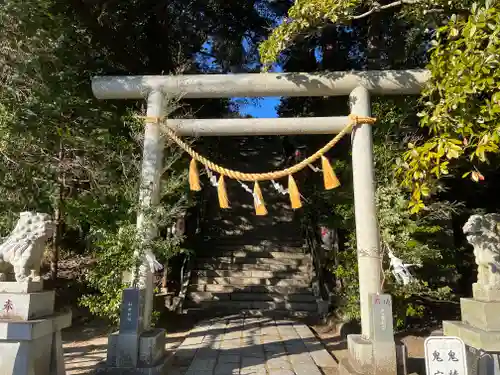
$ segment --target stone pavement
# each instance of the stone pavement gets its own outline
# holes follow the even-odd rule
[[[292,321],[262,317],[232,317],[202,322],[196,326],[177,349],[175,354],[169,363],[166,373],[170,375],[319,375],[336,373],[337,363],[306,325]]]

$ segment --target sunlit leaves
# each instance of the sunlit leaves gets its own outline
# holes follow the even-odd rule
[[[295,39],[312,33],[329,22],[337,24],[343,23],[348,24],[354,20],[371,16],[375,12],[386,9],[392,10],[400,17],[404,17],[419,22],[423,21],[427,24],[434,25],[437,19],[436,15],[444,11],[457,10],[468,10],[471,4],[471,0],[441,0],[437,1],[421,0],[407,0],[390,2],[381,6],[379,2],[372,0],[365,1],[357,0],[295,0],[286,17],[280,25],[274,29],[268,39],[262,43],[259,48],[261,61],[265,70],[269,68],[271,64],[277,61],[279,54],[293,43]],[[451,34],[458,35],[459,30],[455,28],[450,30]],[[469,32],[474,35],[476,31],[473,27]]]
[[[260,45],[259,50],[262,64],[267,67],[276,61],[279,55],[284,49],[288,47],[299,34],[310,32],[313,28],[321,25],[328,21],[335,23],[341,19],[347,19],[353,8],[360,4],[361,0],[296,0],[293,6],[289,9],[288,16],[281,25],[274,29],[269,38]]]
[[[432,78],[423,92],[422,104],[424,109],[419,113],[421,126],[428,129],[431,137],[421,144],[417,145],[410,144],[403,158],[404,162],[398,166],[398,173],[403,176],[403,185],[412,191],[411,211],[416,213],[425,207],[422,186],[435,186],[436,181],[449,173],[450,164],[458,159],[471,164],[471,170],[462,176],[477,182],[483,181],[484,177],[479,170],[479,164],[488,162],[488,154],[499,152],[500,74],[498,69],[500,62],[500,14],[497,9],[474,5],[472,15],[467,19],[452,17],[447,25],[438,30],[428,68],[432,74]]]

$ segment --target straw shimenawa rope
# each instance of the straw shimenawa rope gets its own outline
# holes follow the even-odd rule
[[[261,189],[259,185],[259,181],[273,181],[284,177],[288,177],[288,192],[292,209],[297,209],[302,207],[299,190],[292,175],[321,158],[324,186],[328,190],[338,187],[340,183],[329,161],[324,155],[327,152],[334,146],[350,131],[352,127],[358,124],[373,124],[376,120],[375,118],[358,116],[352,114],[348,116],[349,122],[334,138],[323,147],[307,158],[291,167],[281,170],[264,173],[246,173],[225,168],[211,161],[198,153],[178,136],[175,131],[166,124],[167,120],[160,117],[144,117],[148,123],[164,124],[163,130],[167,135],[171,139],[182,149],[192,157],[189,169],[189,181],[190,189],[194,191],[200,191],[201,187],[198,169],[196,163],[198,162],[205,166],[208,170],[214,171],[220,175],[218,180],[217,187],[219,203],[220,207],[224,209],[229,208],[229,201],[225,185],[224,176],[238,181],[245,187],[242,181],[249,182],[254,182],[254,187],[253,192],[247,186],[245,189],[253,194],[254,199],[255,213],[259,216],[265,216],[267,213]]]
[[[374,124],[377,118],[360,116],[349,114],[349,123],[329,142],[323,147],[307,158],[296,164],[286,169],[263,173],[246,173],[225,168],[213,162],[201,155],[193,149],[178,136],[173,129],[166,125],[163,130],[175,143],[195,160],[210,169],[224,176],[240,181],[252,182],[276,180],[293,174],[303,169],[314,162],[319,159],[334,146],[355,126],[359,124]],[[167,120],[157,117],[145,117],[145,122],[161,123]]]

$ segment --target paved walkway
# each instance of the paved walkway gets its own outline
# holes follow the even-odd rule
[[[195,327],[177,349],[175,354],[170,363],[166,373],[170,375],[319,375],[336,373],[337,364],[333,358],[326,350],[306,325],[292,321],[260,317],[235,317],[215,320],[204,322]]]

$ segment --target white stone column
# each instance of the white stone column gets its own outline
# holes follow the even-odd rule
[[[157,235],[157,223],[156,212],[160,197],[160,185],[161,173],[163,165],[163,154],[164,144],[161,131],[160,126],[157,122],[149,122],[145,124],[143,148],[143,157],[141,173],[141,182],[139,196],[139,210],[137,220],[137,228],[139,240],[139,245],[142,251],[147,247],[149,242],[153,240]],[[150,327],[150,320],[153,307],[153,275],[147,260],[144,256],[140,274],[142,287],[146,289],[143,323],[143,329],[147,331]],[[147,100],[147,117],[152,118],[158,118],[163,116],[164,112],[164,94],[158,90],[154,90],[149,93]]]
[[[360,124],[353,129],[352,136],[352,161],[356,232],[357,254],[359,274],[359,282],[361,317],[362,336],[366,339],[371,338],[372,326],[370,312],[370,293],[381,293],[381,261],[379,239],[379,233],[375,197],[374,163],[373,156],[372,125],[366,124]],[[363,87],[358,87],[350,93],[351,113],[360,116],[371,116],[370,99],[369,91]]]

